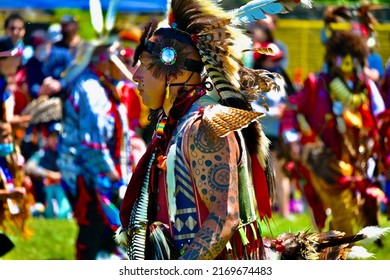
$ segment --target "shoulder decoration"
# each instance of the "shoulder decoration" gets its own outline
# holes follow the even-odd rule
[[[211,105],[205,107],[203,111],[202,121],[213,133],[219,137],[225,137],[229,132],[240,130],[248,126],[252,122],[261,117],[264,113],[245,110],[225,106],[221,105]]]

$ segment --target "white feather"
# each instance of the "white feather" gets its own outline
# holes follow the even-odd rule
[[[111,54],[110,57],[110,59],[118,68],[125,76],[129,81],[132,81],[133,76],[131,72],[130,72],[126,66],[119,58],[116,54]]]
[[[362,230],[358,232],[358,235],[361,234],[365,236],[365,239],[361,242],[366,244],[371,243],[377,240],[389,232],[390,232],[390,227],[385,228],[381,228],[377,226],[369,226],[362,229]]]
[[[103,14],[101,5],[100,0],[89,0],[90,11],[91,21],[93,27],[96,32],[100,35],[102,35],[103,31]]]
[[[125,247],[128,245],[128,239],[127,235],[125,231],[122,231],[122,227],[120,226],[116,231],[114,237],[115,242],[119,245]]]
[[[105,23],[106,25],[106,31],[109,32],[113,29],[115,22],[116,17],[118,10],[119,4],[119,0],[110,0],[109,5],[107,10]]]
[[[175,220],[175,216],[177,208],[176,205],[176,196],[175,198],[176,183],[174,171],[176,156],[176,144],[173,144],[169,149],[169,151],[167,157],[166,165],[167,169],[166,178],[167,183],[168,207],[169,216],[171,221],[174,222]]]
[[[165,12],[166,18],[169,18],[169,14],[171,10],[171,2],[172,2],[171,0],[167,0],[167,4]]]
[[[312,8],[312,0],[301,0],[302,5],[308,8]]]
[[[375,255],[371,253],[366,250],[367,249],[361,246],[353,246],[347,256],[347,259],[351,260],[360,259],[364,259],[373,258],[374,256]]]

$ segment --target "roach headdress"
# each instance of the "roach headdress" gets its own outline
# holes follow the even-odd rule
[[[175,76],[185,69],[196,72],[201,72],[204,67],[215,88],[222,99],[231,97],[244,98],[250,101],[257,99],[259,94],[269,91],[277,87],[272,74],[264,70],[255,70],[244,67],[242,59],[244,51],[251,51],[247,47],[250,43],[250,38],[244,33],[243,25],[265,18],[265,13],[273,14],[289,12],[302,1],[296,0],[253,0],[240,8],[228,12],[223,10],[214,0],[173,0],[168,3],[166,18],[167,28],[161,28],[155,32],[151,26],[146,29],[140,45],[135,56],[135,62],[143,50],[149,53],[153,60],[152,67],[156,78],[161,77],[162,73]],[[189,45],[198,49],[202,61],[189,60],[185,52]],[[273,51],[265,48],[255,51],[269,54]],[[148,40],[153,36],[158,37],[159,33],[164,33],[162,37],[152,41]],[[305,6],[310,6],[311,1],[303,1]]]

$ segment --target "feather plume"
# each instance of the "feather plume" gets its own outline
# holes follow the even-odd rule
[[[103,29],[104,27],[103,20],[103,14],[101,5],[100,0],[89,0],[90,13],[91,17],[91,22],[94,29],[100,37],[103,33]]]
[[[375,255],[367,251],[367,249],[361,246],[353,246],[350,250],[347,255],[347,259],[351,260],[362,259],[367,259],[375,257],[373,256]]]
[[[150,226],[150,234],[149,238],[152,246],[154,248],[151,250],[155,255],[155,259],[160,260],[169,259],[170,251],[169,247],[167,243],[163,232],[159,226],[155,223]]]
[[[382,237],[389,232],[390,232],[390,227],[382,228],[381,228],[377,226],[369,226],[362,229],[362,230],[358,232],[358,235],[360,235],[364,236],[364,241],[363,239],[362,243],[367,244],[373,243]]]
[[[252,0],[246,4],[237,9],[236,9],[231,12],[232,21],[234,25],[239,25],[257,21],[265,18],[266,14],[270,14],[287,13],[291,11],[300,3],[306,7],[311,8],[311,0],[304,0],[300,1],[290,0]]]
[[[261,48],[245,49],[244,48],[243,52],[257,52],[261,54],[270,55],[275,55],[275,53],[273,49],[269,47],[259,47]]]
[[[155,260],[176,260],[180,257],[180,253],[175,246],[172,238],[168,229],[168,226],[162,223],[158,222],[153,222],[149,227],[149,236],[148,241],[149,245],[149,252],[148,259]]]
[[[128,237],[126,232],[124,231],[123,230],[122,226],[119,226],[115,232],[114,239],[117,244],[123,247],[127,247],[128,245]]]
[[[168,195],[168,210],[169,216],[171,221],[174,222],[176,211],[176,200],[175,196],[176,184],[174,170],[175,163],[176,157],[176,144],[173,144],[169,149],[169,151],[167,157],[167,171],[166,176],[167,180],[168,192],[167,197]]]
[[[247,23],[255,21],[266,18],[265,13],[272,14],[276,14],[282,11],[283,6],[275,0],[255,0],[249,2],[243,6],[233,11],[232,19],[234,18],[233,24]]]
[[[234,23],[244,17],[251,17],[251,20],[264,17],[264,13],[269,13],[273,14],[281,12],[288,12],[297,5],[301,1],[293,0],[254,0],[240,8],[231,12],[227,12],[222,9],[217,1],[205,0],[171,0],[168,4],[166,17],[170,26],[191,35],[194,42],[202,58],[207,73],[221,99],[232,97],[239,98],[251,101],[258,98],[258,94],[261,94],[277,87],[276,83],[273,82],[272,73],[265,73],[261,71],[245,68],[242,62],[243,53],[242,51],[250,46],[251,42],[250,38],[243,31],[242,26]],[[262,50],[270,54],[271,50]],[[311,3],[309,0],[304,3]]]
[[[150,251],[153,255],[150,256],[150,259],[159,260],[173,260],[177,259],[180,255],[179,251],[178,251],[173,243],[172,237],[171,237],[166,225],[159,222],[153,222],[149,227],[149,237]]]
[[[224,137],[230,132],[234,131],[239,130],[248,126],[249,124],[263,115],[263,113],[257,112],[238,109],[231,107],[224,106],[220,105],[214,106],[207,106],[204,110],[204,112],[202,120],[209,129],[219,137]]]
[[[113,29],[119,6],[119,0],[110,0],[106,15],[105,24],[106,32],[108,33]]]

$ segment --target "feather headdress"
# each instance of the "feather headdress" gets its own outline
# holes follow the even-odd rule
[[[284,0],[254,0],[239,8],[229,12],[225,11],[214,1],[209,0],[205,1],[197,0],[173,0],[170,1],[166,18],[170,27],[181,31],[191,36],[193,42],[200,54],[208,75],[213,83],[219,95],[223,98],[235,97],[244,98],[250,101],[258,98],[258,94],[264,93],[276,88],[277,86],[273,79],[273,74],[263,70],[255,70],[246,68],[241,61],[244,49],[246,52],[250,43],[250,39],[240,27],[244,24],[264,18],[266,13],[272,14],[289,12],[300,3],[309,7],[311,6],[311,1]],[[269,49],[257,49],[256,52],[269,53]]]

